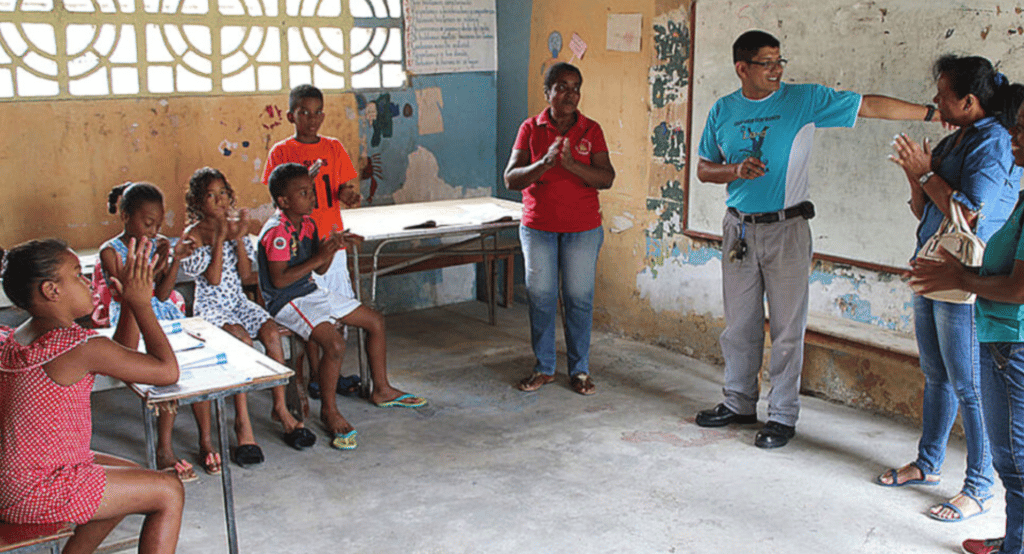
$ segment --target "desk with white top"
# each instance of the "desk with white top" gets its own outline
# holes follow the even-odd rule
[[[479,256],[487,272],[486,285],[490,325],[495,325],[496,293],[495,259],[500,256],[510,261],[512,255],[519,251],[518,236],[513,247],[499,247],[498,236],[502,231],[519,228],[522,211],[522,203],[491,197],[472,198],[357,208],[343,211],[343,218],[346,229],[365,238],[365,243],[372,247],[372,262],[369,268],[371,283],[371,304],[376,302],[378,277],[404,270],[428,260],[453,256],[462,264],[467,256]],[[410,243],[425,239],[438,239],[442,244],[408,251],[388,251],[385,256],[408,258],[403,261],[381,266],[385,247],[399,243]],[[366,397],[369,393],[369,379],[360,348],[359,359],[362,393]],[[370,255],[353,248],[352,256],[356,284],[360,283],[361,273],[360,257]],[[478,249],[466,248],[476,241],[480,241]],[[355,286],[357,298],[361,299],[360,286]],[[511,268],[505,269],[511,276]]]
[[[156,470],[156,454],[154,421],[157,411],[204,401],[214,401],[222,470],[221,475],[229,552],[237,554],[238,548],[234,512],[229,445],[224,398],[237,394],[284,385],[294,373],[291,369],[262,354],[225,331],[200,318],[188,318],[180,320],[160,322],[167,333],[179,363],[181,375],[177,384],[157,387],[149,385],[129,384],[130,388],[141,397],[143,407],[148,466]],[[101,333],[109,336],[113,334],[113,329],[104,329]],[[140,351],[144,345],[140,342]]]

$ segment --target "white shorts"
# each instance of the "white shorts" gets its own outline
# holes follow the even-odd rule
[[[338,320],[348,315],[362,305],[356,298],[348,297],[318,287],[315,291],[307,295],[295,298],[282,307],[274,317],[276,321],[308,341],[313,328],[325,322],[336,324]]]
[[[355,297],[347,261],[347,250],[343,249],[335,252],[333,260],[326,273],[321,275],[314,271],[312,274],[313,279],[320,287],[339,294],[346,297]]]

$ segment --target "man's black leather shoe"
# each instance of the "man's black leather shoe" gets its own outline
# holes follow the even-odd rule
[[[726,407],[722,402],[714,408],[700,411],[697,415],[695,420],[696,424],[702,427],[720,427],[732,424],[751,424],[757,422],[756,414],[744,415],[739,414]]]
[[[785,446],[795,435],[795,427],[786,425],[775,421],[768,421],[762,429],[756,434],[755,441],[755,446],[762,448],[776,448]]]

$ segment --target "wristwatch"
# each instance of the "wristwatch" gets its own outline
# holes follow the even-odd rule
[[[934,177],[934,172],[932,171],[928,171],[928,172],[922,175],[918,180],[919,184],[923,186],[933,175]]]
[[[930,104],[926,104],[927,112],[924,118],[924,121],[932,121],[932,120],[937,109],[935,105]]]

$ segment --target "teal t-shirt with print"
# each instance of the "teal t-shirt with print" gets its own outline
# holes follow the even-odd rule
[[[740,90],[719,99],[711,109],[700,141],[698,156],[713,163],[726,164],[739,163],[749,157],[759,158],[767,166],[765,175],[753,180],[737,179],[727,184],[727,205],[745,213],[773,212],[796,205],[809,199],[808,169],[815,128],[838,127],[854,127],[861,102],[861,95],[848,91],[839,91],[816,84],[781,84],[779,89],[765,99],[753,100],[744,97]]]
[[[1021,192],[1011,215],[1004,225],[991,236],[986,245],[980,275],[1007,275],[1011,273],[1016,260],[1024,260],[1024,241],[1022,241],[1022,217],[1024,213],[1024,192]],[[1024,305],[991,301],[978,296],[976,303],[976,327],[978,340],[983,343],[1000,342],[1024,342]]]

